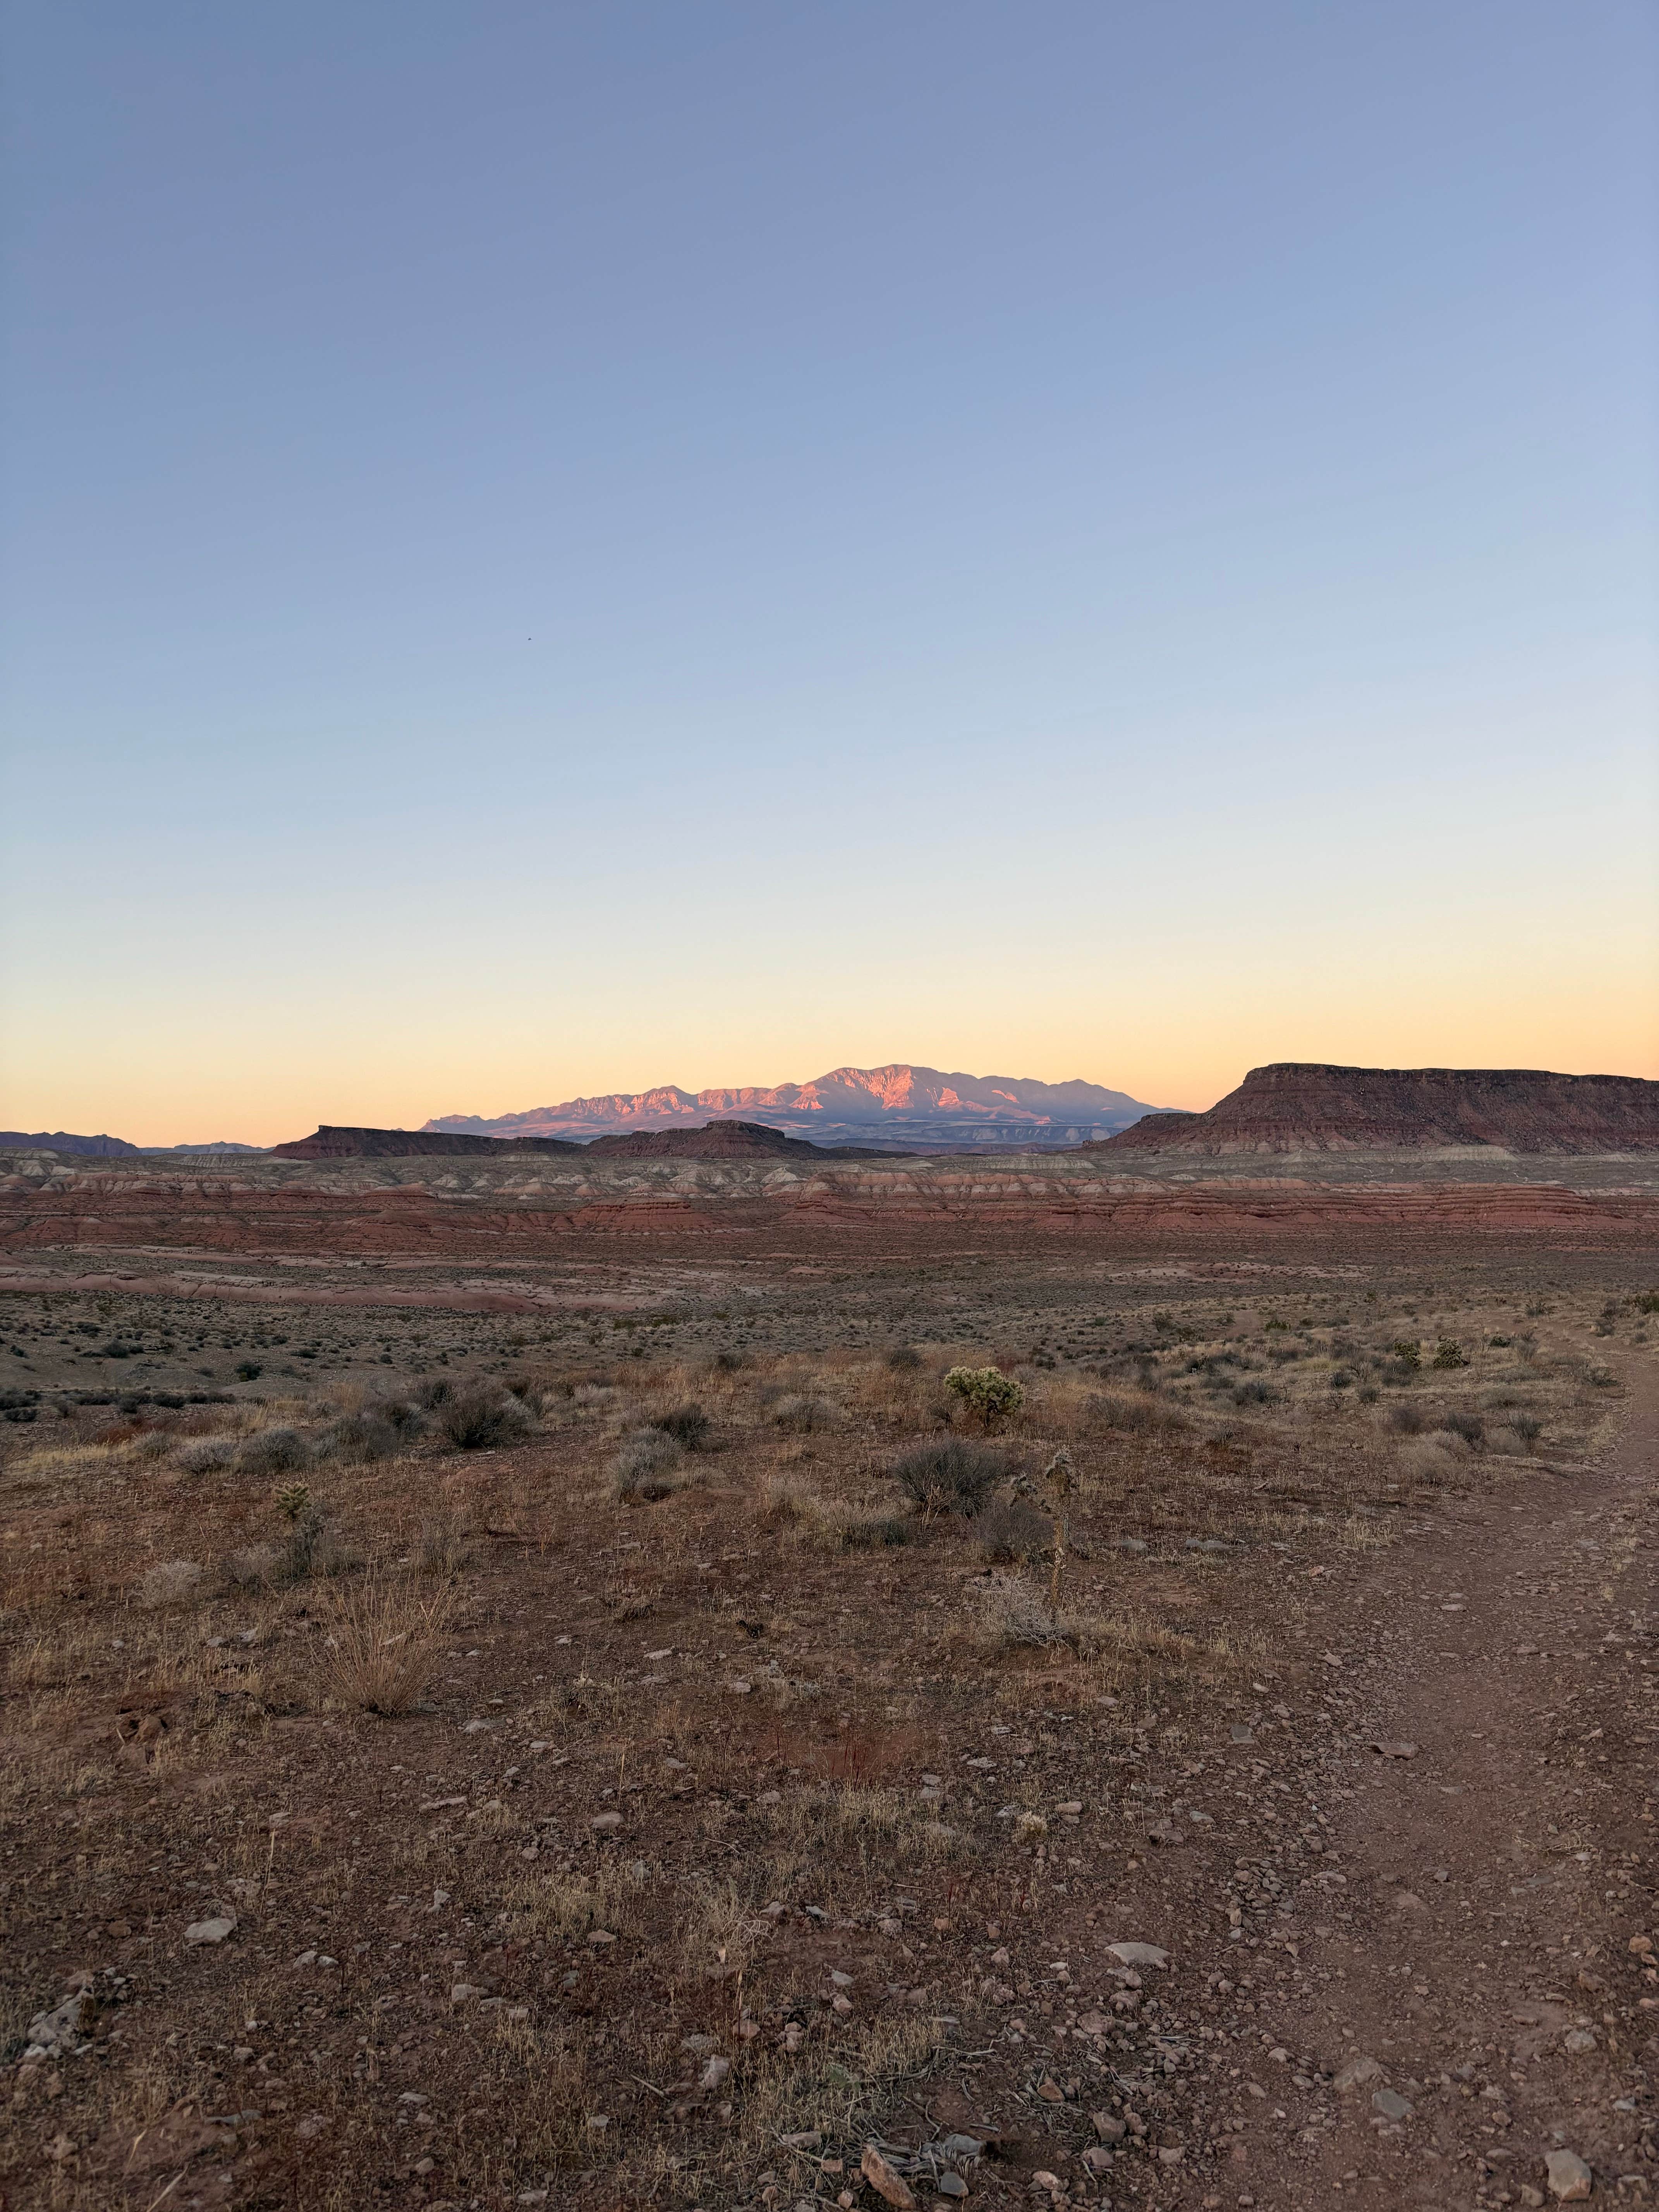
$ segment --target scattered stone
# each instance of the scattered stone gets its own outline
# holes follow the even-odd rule
[[[1370,1747],[1380,1755],[1390,1758],[1410,1759],[1417,1756],[1418,1747],[1415,1743],[1401,1740],[1379,1740],[1372,1741]]]
[[[1183,1844],[1186,1839],[1184,1832],[1166,1818],[1150,1824],[1146,1832],[1148,1840],[1160,1845],[1171,1847]]]
[[[1596,2037],[1592,2031],[1585,2029],[1574,2029],[1565,2035],[1564,2047],[1570,2053],[1577,2055],[1593,2051],[1596,2048]]]
[[[594,1832],[603,1834],[614,1832],[623,1826],[623,1816],[619,1812],[611,1811],[593,1817],[590,1822],[590,1826]]]
[[[821,2131],[817,2129],[780,2136],[779,2140],[781,2147],[795,2151],[808,2151],[818,2149],[823,2142]],[[682,2048],[689,2047],[692,2041],[706,2043],[708,2038],[687,2039]]]
[[[1045,2076],[1036,2086],[1036,2094],[1046,2103],[1057,2104],[1065,2102],[1065,2093],[1051,2077]]]
[[[1168,1968],[1169,1953],[1159,1947],[1139,1942],[1120,1942],[1108,1945],[1106,1948],[1121,1965],[1130,1967],[1151,1966],[1161,1969]]]
[[[1570,2149],[1560,2148],[1547,2153],[1545,2160],[1549,2191],[1559,2202],[1582,2201],[1589,2198],[1593,2187],[1593,2179],[1590,2168],[1578,2154]]]
[[[452,2009],[482,1997],[483,1992],[481,1987],[463,1982],[453,1985],[451,1992],[451,2001]]]
[[[862,2153],[860,2169],[864,2180],[888,2204],[897,2209],[897,2212],[911,2212],[916,2203],[915,2194],[902,2177],[892,2167],[873,2143],[866,2143]]]
[[[1351,2058],[1334,2076],[1334,2086],[1339,2092],[1345,2093],[1377,2077],[1382,2070],[1380,2063],[1375,2057],[1362,2054]]]
[[[1409,2100],[1391,2088],[1383,2088],[1374,2093],[1371,2100],[1373,2109],[1386,2119],[1395,2123],[1412,2118],[1415,2109]]]
[[[52,2010],[38,2014],[29,2022],[26,2057],[36,2057],[78,2049],[90,2028],[96,2009],[90,1995],[83,1990],[68,1996]]]
[[[222,1942],[233,1933],[237,1924],[234,1917],[217,1916],[191,1923],[185,1929],[184,1941],[188,1945],[210,1945]]]
[[[1104,2144],[1113,2144],[1121,2141],[1126,2132],[1125,2122],[1118,2116],[1105,2110],[1091,2112],[1091,2119],[1097,2135]]]
[[[1254,1729],[1248,1724],[1234,1723],[1230,1729],[1231,1740],[1236,1744],[1252,1744],[1255,1741]]]
[[[1055,1809],[1060,1815],[1066,1817],[1079,1817],[1083,1810],[1082,1801],[1070,1801],[1057,1806]]]
[[[708,2058],[701,2079],[701,2087],[704,2092],[712,2092],[720,2087],[725,2082],[731,2071],[731,2062],[724,2057],[716,2055]]]

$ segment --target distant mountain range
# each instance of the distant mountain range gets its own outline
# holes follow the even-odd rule
[[[686,1129],[714,1120],[761,1120],[789,1136],[823,1146],[872,1145],[923,1150],[1062,1146],[1108,1138],[1152,1109],[1124,1093],[1079,1079],[1055,1084],[1000,1076],[978,1077],[904,1063],[869,1069],[842,1066],[804,1084],[687,1091],[668,1085],[639,1093],[587,1097],[491,1118],[457,1113],[433,1117],[424,1130],[498,1139],[550,1138],[580,1141],[639,1131]]]
[[[107,1158],[169,1155],[173,1154],[258,1153],[264,1148],[221,1139],[209,1143],[141,1147],[106,1134],[87,1136],[61,1132],[29,1133],[0,1131],[0,1149],[43,1149],[70,1155]]]

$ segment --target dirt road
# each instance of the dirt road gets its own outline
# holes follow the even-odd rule
[[[1522,1475],[1425,1516],[1308,1624],[1325,1642],[1255,1730],[1234,1726],[1226,1758],[1235,1864],[1221,1904],[1235,1919],[1220,1972],[1208,1975],[1193,2092],[1208,2148],[1159,2173],[1137,2161],[1138,2194],[1164,2203],[1297,2209],[1352,2196],[1380,2208],[1541,2204],[1584,2195],[1582,2160],[1596,2201],[1650,2202],[1659,2179],[1653,2160],[1655,2032],[1659,2015],[1651,1769],[1655,1692],[1655,1496],[1659,1468],[1659,1383],[1639,1371],[1620,1442],[1595,1469]]]

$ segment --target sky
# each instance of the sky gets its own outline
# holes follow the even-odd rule
[[[1659,313],[1655,230],[1659,18],[1644,0],[818,0],[179,4],[6,0],[0,206],[0,1127],[270,1143],[328,1121],[398,1126],[654,1085],[772,1084],[888,1061],[1109,1085],[1154,1104],[1205,1107],[1264,1061],[1522,1066],[1659,1075]]]

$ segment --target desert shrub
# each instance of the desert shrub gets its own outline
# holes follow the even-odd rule
[[[612,1494],[620,1503],[629,1504],[659,1501],[684,1486],[685,1477],[678,1472],[684,1455],[683,1447],[672,1437],[657,1429],[646,1429],[625,1438],[612,1463]]]
[[[723,1350],[714,1355],[712,1364],[714,1370],[722,1373],[735,1373],[744,1368],[748,1364],[746,1356],[738,1351]]]
[[[1508,1424],[1513,1432],[1528,1450],[1542,1433],[1543,1424],[1537,1416],[1523,1410],[1516,1410],[1510,1414]]]
[[[364,1412],[388,1424],[397,1432],[400,1443],[410,1443],[423,1432],[427,1425],[420,1410],[409,1400],[395,1396],[376,1398],[363,1408]]]
[[[281,1555],[279,1547],[270,1543],[260,1543],[231,1551],[221,1561],[221,1571],[227,1583],[237,1589],[252,1589],[266,1587],[273,1581]]]
[[[1462,1368],[1469,1364],[1467,1356],[1455,1340],[1449,1339],[1440,1339],[1431,1365],[1436,1370],[1444,1371]]]
[[[327,1641],[326,1685],[334,1700],[352,1709],[388,1716],[406,1712],[416,1702],[437,1662],[442,1633],[448,1620],[452,1600],[447,1591],[424,1596],[405,1583],[370,1584],[340,1603]]]
[[[257,1432],[242,1442],[234,1456],[237,1471],[264,1479],[297,1472],[311,1464],[312,1454],[307,1440],[290,1426],[274,1426]]]
[[[835,1425],[840,1419],[839,1410],[822,1397],[808,1394],[789,1393],[779,1397],[772,1407],[772,1419],[780,1427],[793,1432],[804,1433],[823,1430]]]
[[[1479,1445],[1485,1438],[1485,1423],[1479,1413],[1465,1410],[1458,1410],[1442,1414],[1436,1422],[1436,1431],[1457,1436],[1471,1446]]]
[[[1421,1363],[1407,1363],[1392,1358],[1382,1363],[1379,1371],[1381,1382],[1389,1385],[1401,1386],[1408,1384],[1417,1379]]]
[[[708,1417],[701,1406],[695,1403],[686,1403],[656,1418],[648,1424],[652,1429],[671,1438],[688,1451],[696,1451],[702,1448],[708,1439],[711,1425]]]
[[[948,1512],[972,1518],[984,1508],[993,1491],[1010,1473],[1005,1452],[956,1437],[917,1445],[900,1456],[891,1468],[891,1475],[916,1508],[928,1515]]]
[[[1456,1474],[1461,1458],[1467,1455],[1468,1447],[1455,1435],[1444,1431],[1413,1438],[1402,1446],[1400,1461],[1407,1474],[1419,1483],[1431,1486],[1446,1481]]]
[[[1013,1418],[1024,1404],[1024,1389],[1019,1382],[991,1365],[978,1370],[959,1365],[950,1369],[942,1380],[946,1395],[956,1399],[988,1429],[996,1421]]]
[[[879,1512],[864,1515],[849,1511],[841,1522],[840,1536],[842,1547],[850,1550],[871,1550],[906,1546],[915,1540],[918,1534],[917,1524],[906,1515]]]
[[[235,1447],[232,1440],[225,1437],[207,1437],[187,1442],[179,1448],[177,1456],[179,1465],[190,1474],[204,1474],[221,1471],[230,1466],[235,1455]]]
[[[993,1499],[981,1511],[975,1525],[975,1533],[988,1559],[1000,1562],[1024,1562],[1045,1550],[1054,1540],[1052,1522],[1024,1499]]]
[[[237,1364],[234,1371],[239,1380],[251,1382],[258,1378],[264,1371],[260,1362],[251,1359],[244,1359]]]
[[[1426,1425],[1426,1418],[1420,1406],[1410,1401],[1391,1407],[1384,1418],[1384,1425],[1390,1432],[1407,1436],[1414,1436],[1421,1433]]]
[[[1351,1370],[1341,1368],[1334,1370],[1329,1378],[1329,1388],[1334,1391],[1340,1391],[1352,1387],[1354,1377]]]
[[[1236,1385],[1231,1391],[1231,1401],[1234,1406],[1241,1408],[1249,1406],[1265,1406],[1279,1402],[1283,1394],[1273,1385],[1260,1380],[1249,1380]]]
[[[368,1463],[393,1455],[400,1447],[399,1431],[374,1408],[367,1408],[339,1417],[319,1439],[319,1455],[337,1458],[356,1465]]]
[[[439,1429],[452,1445],[460,1449],[489,1449],[520,1441],[531,1431],[532,1419],[520,1401],[486,1384],[474,1384],[455,1391],[436,1408]]]
[[[1659,1315],[1659,1290],[1637,1295],[1632,1303],[1636,1311],[1640,1314],[1648,1316]]]
[[[1091,1393],[1085,1402],[1085,1411],[1091,1421],[1105,1428],[1129,1433],[1142,1432],[1163,1426],[1168,1418],[1164,1409],[1148,1397],[1110,1391]]]
[[[911,1372],[920,1369],[922,1364],[920,1353],[910,1346],[897,1346],[890,1350],[885,1358],[885,1364],[890,1370],[900,1373]]]
[[[177,1559],[155,1565],[147,1571],[138,1587],[137,1601],[143,1607],[152,1609],[184,1602],[194,1596],[204,1578],[204,1569],[194,1561]]]
[[[430,1412],[441,1407],[457,1394],[457,1385],[448,1377],[438,1376],[427,1379],[417,1386],[416,1395],[417,1406]]]
[[[1391,1358],[1398,1364],[1415,1372],[1421,1365],[1421,1346],[1418,1340],[1395,1340],[1389,1347]]]
[[[1057,1617],[1050,1610],[1044,1594],[1032,1583],[1017,1576],[989,1575],[982,1582],[971,1586],[968,1594],[981,1640],[1000,1647],[1042,1647],[1079,1641],[1075,1626],[1063,1613]]]

